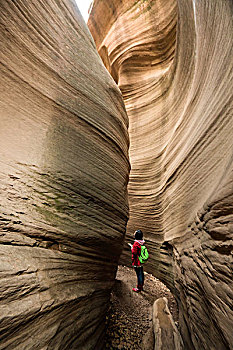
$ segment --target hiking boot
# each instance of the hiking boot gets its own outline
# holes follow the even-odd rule
[[[137,293],[141,291],[139,288],[134,288],[131,290]]]
[[[142,285],[138,285],[137,288],[141,291],[143,291],[143,286]]]

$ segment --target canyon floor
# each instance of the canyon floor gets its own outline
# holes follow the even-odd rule
[[[119,265],[115,285],[111,294],[110,306],[106,320],[105,349],[118,350],[116,349],[129,350],[139,350],[144,349],[144,343],[146,343],[149,350],[150,346],[150,331],[152,324],[152,306],[155,300],[162,297],[167,297],[170,311],[175,321],[178,319],[178,314],[176,302],[173,296],[167,287],[160,281],[151,275],[146,273],[145,276],[144,290],[140,293],[136,293],[132,291],[132,288],[136,286],[136,275],[134,269]]]

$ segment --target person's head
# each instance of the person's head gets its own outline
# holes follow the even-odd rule
[[[143,232],[140,230],[136,230],[134,233],[135,239],[138,240],[142,240],[143,238]]]

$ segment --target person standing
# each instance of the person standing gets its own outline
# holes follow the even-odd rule
[[[144,245],[145,241],[143,239],[143,232],[140,230],[136,230],[134,233],[134,238],[135,238],[133,246],[132,244],[129,244],[131,248],[132,256],[132,264],[135,270],[137,277],[137,287],[132,289],[135,292],[140,292],[143,290],[144,280],[144,276],[143,267],[139,259],[139,257],[141,254],[141,246]]]

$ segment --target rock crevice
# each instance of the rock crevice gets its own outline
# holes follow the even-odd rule
[[[129,119],[131,173],[129,181],[129,195],[130,215],[127,232],[127,241],[132,239],[132,232],[139,227],[144,233],[150,255],[147,270],[166,283],[176,296],[180,311],[180,323],[185,349],[228,349],[233,346],[232,329],[233,314],[231,309],[232,295],[232,214],[233,183],[232,170],[233,129],[232,106],[232,16],[233,10],[231,1],[211,1],[175,0],[121,1],[113,0],[112,4],[95,0],[88,23],[91,32],[104,63],[121,89]],[[130,263],[130,257],[126,247],[120,261],[125,264]]]

